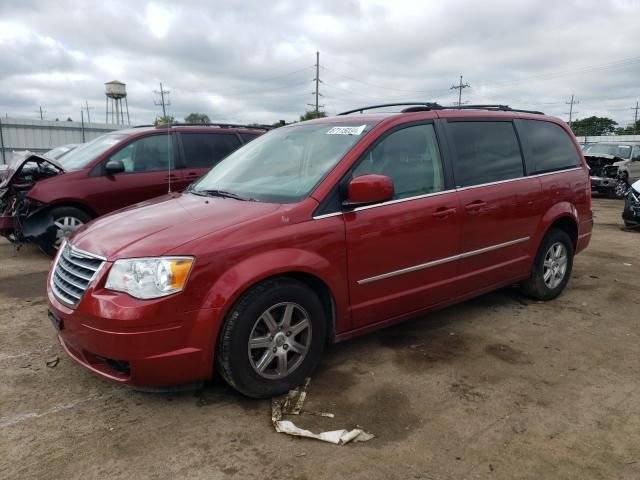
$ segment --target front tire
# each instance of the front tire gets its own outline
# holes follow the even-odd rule
[[[565,231],[553,228],[547,232],[537,252],[531,274],[528,280],[523,283],[522,288],[524,293],[538,300],[546,301],[556,298],[564,289],[570,277],[572,270],[574,251],[573,242]]]
[[[326,320],[322,303],[314,291],[300,282],[286,278],[276,278],[261,282],[243,294],[227,315],[219,336],[216,358],[216,366],[219,373],[233,388],[250,397],[265,398],[284,393],[298,385],[315,369],[323,351],[326,333]]]
[[[626,178],[618,178],[616,183],[611,192],[613,197],[619,199],[623,199],[625,196],[628,189],[628,183]]]
[[[91,216],[82,210],[75,207],[65,206],[53,208],[51,212],[55,228],[55,239],[51,242],[46,242],[39,244],[40,249],[46,254],[53,257],[64,240],[68,239],[74,232],[85,224],[92,220]]]

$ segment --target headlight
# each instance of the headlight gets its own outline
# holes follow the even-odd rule
[[[161,257],[157,258],[146,258],[117,260],[111,268],[105,287],[111,290],[123,292],[140,299],[151,299],[165,296],[182,291],[185,285],[194,261],[193,257]]]

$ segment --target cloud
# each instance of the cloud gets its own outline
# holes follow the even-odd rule
[[[169,112],[179,119],[194,111],[207,113],[214,120],[241,122],[269,122],[296,119],[313,101],[315,51],[320,51],[321,102],[330,114],[362,105],[394,101],[429,100],[450,103],[457,100],[457,91],[449,89],[462,74],[471,87],[463,90],[463,101],[478,103],[507,103],[518,107],[540,109],[566,119],[567,101],[573,93],[580,101],[577,116],[608,115],[623,125],[632,119],[631,107],[639,97],[640,57],[637,52],[637,19],[640,15],[639,1],[487,1],[431,2],[400,0],[299,2],[288,0],[215,3],[191,0],[136,3],[114,0],[101,4],[70,0],[5,0],[0,3],[0,92],[0,114],[34,117],[39,104],[46,108],[48,118],[77,117],[86,99],[93,106],[92,119],[104,119],[104,83],[115,78],[127,83],[129,105],[134,123],[150,123],[161,111],[153,102],[160,82],[171,91]]]

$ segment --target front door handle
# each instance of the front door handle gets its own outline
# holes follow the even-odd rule
[[[478,210],[486,206],[486,202],[479,200],[477,200],[465,206],[465,211],[473,211]]]
[[[432,216],[436,218],[445,218],[449,216],[454,215],[456,214],[457,210],[456,208],[441,208],[443,209],[439,209],[432,213]]]

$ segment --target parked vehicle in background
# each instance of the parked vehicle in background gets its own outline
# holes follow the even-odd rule
[[[592,190],[598,193],[603,193],[618,198],[623,198],[630,184],[640,178],[640,142],[608,142],[606,143],[594,143],[584,148],[584,155],[590,170]]]
[[[624,208],[622,216],[624,223],[627,228],[640,228],[640,179],[633,184],[631,186],[626,194]]]
[[[44,153],[43,156],[56,160],[67,154],[79,146],[81,144],[66,144],[68,145],[63,145],[50,150]]]
[[[98,219],[75,233],[57,255],[47,282],[49,313],[66,353],[89,370],[117,382],[136,385],[168,385],[206,380],[216,369],[231,386],[251,397],[267,397],[287,391],[308,376],[318,364],[325,342],[341,341],[518,282],[535,299],[551,300],[561,293],[571,276],[573,256],[588,246],[592,227],[590,184],[586,165],[572,133],[563,121],[536,112],[516,111],[504,106],[444,107],[434,104],[413,104],[398,114],[348,114],[277,128],[230,155],[185,192],[161,197],[138,207]]]
[[[144,201],[171,191],[180,191],[198,178],[230,153],[263,133],[267,128],[220,124],[194,126],[184,125],[155,127],[151,126],[141,127],[109,133],[82,145],[56,160],[27,152],[12,163],[0,183],[0,234],[13,242],[32,241],[48,254],[54,255],[61,242],[77,229],[94,218],[124,207]]]

